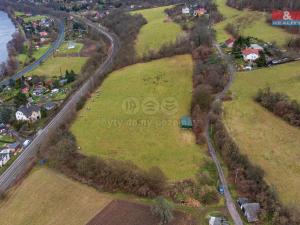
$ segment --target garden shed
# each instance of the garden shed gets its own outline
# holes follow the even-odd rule
[[[190,129],[193,127],[192,122],[192,120],[190,116],[183,116],[180,120],[180,124],[181,128]]]

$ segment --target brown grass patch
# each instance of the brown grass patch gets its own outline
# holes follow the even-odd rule
[[[151,213],[151,209],[150,206],[131,202],[118,200],[114,200],[108,205],[97,215],[86,225],[152,225],[159,224],[159,218]],[[196,222],[189,216],[183,213],[176,211],[174,214],[174,219],[167,225],[196,225]]]

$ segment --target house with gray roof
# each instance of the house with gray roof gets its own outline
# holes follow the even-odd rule
[[[246,203],[241,206],[242,211],[244,214],[248,222],[250,223],[258,221],[258,213],[260,209],[260,204],[258,203]]]
[[[22,106],[20,107],[15,114],[17,120],[20,121],[28,121],[32,122],[37,120],[41,118],[41,114],[40,107],[36,105],[32,105],[28,104],[24,106]]]
[[[55,108],[56,106],[56,104],[52,102],[48,102],[44,104],[43,107],[45,109],[48,111],[49,111]]]
[[[258,203],[251,203],[248,198],[243,197],[239,197],[241,198],[238,198],[237,202],[241,209],[248,222],[254,222],[258,221],[258,215],[260,208],[260,204]]]

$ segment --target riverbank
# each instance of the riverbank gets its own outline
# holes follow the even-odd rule
[[[0,63],[4,63],[8,60],[10,53],[7,46],[9,42],[13,39],[13,35],[16,31],[17,30],[15,25],[13,21],[9,15],[6,11],[0,10],[0,18],[1,22],[0,27],[0,49],[1,53],[0,58]]]

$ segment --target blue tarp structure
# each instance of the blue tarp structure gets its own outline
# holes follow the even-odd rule
[[[181,128],[185,128],[189,129],[193,127],[192,122],[192,120],[190,116],[183,116],[180,120],[180,124]]]

